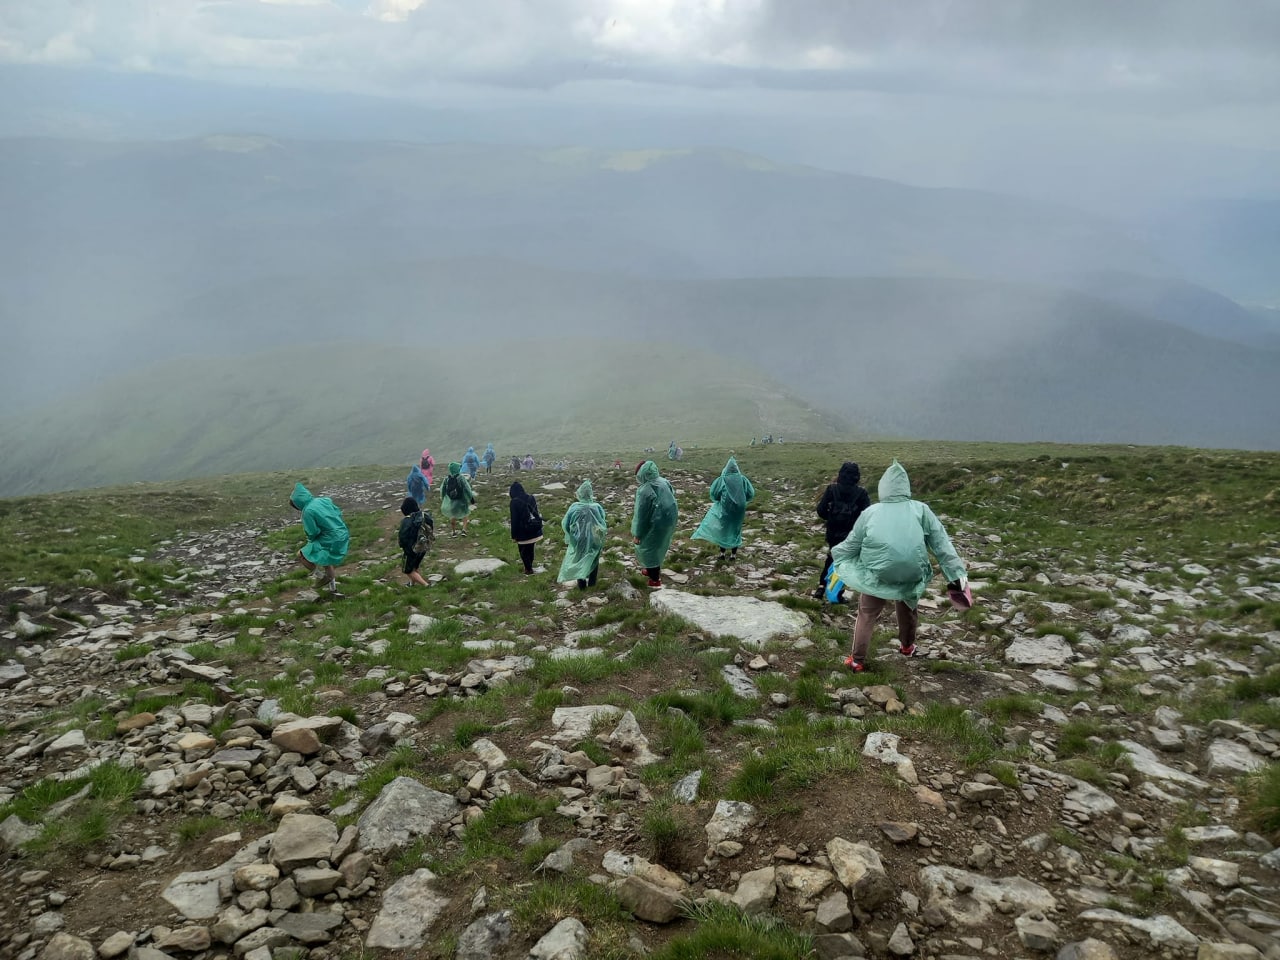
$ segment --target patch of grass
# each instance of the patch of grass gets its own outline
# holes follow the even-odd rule
[[[1014,693],[988,699],[982,702],[980,708],[983,714],[998,722],[1002,726],[1006,725],[1014,718],[1034,718],[1039,716],[1043,705],[1041,700],[1026,694]]]
[[[417,779],[423,760],[421,754],[413,747],[407,744],[396,747],[387,758],[364,775],[357,788],[357,794],[363,806],[374,800],[385,786],[399,776],[408,776]]]
[[[123,662],[144,657],[154,649],[150,644],[142,643],[131,643],[115,651],[113,657],[116,662]]]
[[[125,768],[114,762],[106,762],[95,768],[85,777],[66,782],[58,789],[37,785],[30,795],[26,791],[0,811],[0,820],[7,816],[9,808],[25,801],[30,811],[42,814],[57,800],[47,802],[51,796],[61,793],[60,799],[66,799],[84,790],[87,795],[56,820],[46,823],[40,835],[26,846],[35,853],[49,853],[94,846],[110,836],[116,823],[128,810],[128,802],[140,787],[146,775],[142,769]]]
[[[651,802],[645,810],[639,832],[649,845],[649,859],[659,863],[669,863],[671,854],[679,847],[686,838],[686,830],[673,813],[672,803],[668,798]]]
[[[1246,779],[1243,784],[1244,805],[1247,816],[1256,829],[1274,843],[1280,843],[1280,763],[1273,762],[1261,772]]]
[[[990,731],[981,726],[972,712],[954,704],[930,703],[920,715],[901,714],[895,717],[876,715],[863,721],[863,728],[891,731],[922,738],[960,757],[965,765],[970,768],[981,766],[1002,756],[1003,752]]]
[[[686,692],[676,691],[660,693],[651,698],[649,703],[662,710],[677,708],[704,726],[727,727],[746,717],[751,711],[750,705],[735,695],[725,683],[711,692]]]
[[[216,817],[209,815],[202,815],[189,817],[181,821],[174,830],[180,844],[203,837],[224,826],[223,821]]]
[[[483,722],[464,719],[456,724],[453,731],[453,740],[459,747],[466,748],[492,730],[492,726]]]
[[[749,754],[726,786],[725,795],[730,799],[755,803],[785,799],[787,794],[809,787],[827,774],[846,773],[858,769],[861,755],[848,737],[833,736],[837,731],[833,721],[811,723],[801,715],[790,712],[782,716],[777,732],[760,734],[772,741],[758,753]]]
[[[539,878],[523,889],[503,891],[500,896],[513,911],[513,918],[518,929],[527,936],[539,937],[562,919],[575,917],[593,931],[593,942],[599,934],[608,934],[609,930],[623,929],[630,916],[611,889],[574,877],[560,878]]]
[[[689,910],[689,916],[698,923],[692,933],[674,938],[650,955],[650,960],[705,960],[709,958],[750,958],[754,960],[792,960],[813,955],[813,942],[811,937],[795,932],[770,917],[748,917],[733,907],[722,904],[709,903]]]

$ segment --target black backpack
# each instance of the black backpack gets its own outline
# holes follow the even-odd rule
[[[430,513],[423,511],[423,519],[419,527],[416,539],[412,549],[415,554],[422,555],[426,554],[434,541],[434,524]]]
[[[460,477],[451,474],[446,478],[443,488],[443,495],[452,500],[461,500],[464,496],[464,489]]]
[[[838,528],[844,526],[852,527],[856,510],[856,497],[845,499],[841,497],[840,488],[837,486],[832,498],[831,504],[828,511],[828,523],[833,527]]]

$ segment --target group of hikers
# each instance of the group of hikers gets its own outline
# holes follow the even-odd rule
[[[912,498],[907,472],[895,459],[878,481],[878,502],[872,504],[857,463],[845,461],[818,501],[816,511],[825,524],[826,556],[814,597],[842,604],[845,586],[859,594],[851,652],[844,664],[856,673],[866,669],[874,625],[890,602],[895,607],[900,654],[917,656],[918,605],[933,575],[930,552],[938,559],[953,604],[966,609],[972,602],[965,568],[941,522],[927,504]],[[630,530],[637,560],[651,589],[662,588],[662,568],[680,519],[674,489],[653,460],[645,460],[635,467],[636,485]],[[556,580],[584,589],[596,585],[608,521],[589,480],[584,480],[560,523],[567,548]],[[300,512],[308,542],[298,557],[330,593],[337,593],[335,568],[345,560],[350,538],[340,510],[328,497],[315,497],[298,482],[289,503]],[[718,562],[735,560],[740,547],[747,507],[755,497],[755,489],[731,456],[709,490],[711,504],[691,537],[719,546]],[[434,537],[434,521],[424,507],[435,463],[427,449],[409,473],[398,540],[404,555],[403,569],[411,585],[427,585],[417,570]],[[463,537],[476,501],[473,469],[463,470],[469,456],[491,468],[493,447],[490,443],[481,459],[469,448],[462,461],[451,462],[441,489],[441,514],[450,519],[451,535],[458,536],[457,521],[461,520]],[[516,481],[509,488],[510,533],[526,575],[534,573],[535,545],[542,540],[544,523],[535,497]]]

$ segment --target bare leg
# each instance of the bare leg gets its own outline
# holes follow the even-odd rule
[[[408,579],[413,583],[424,587],[428,586],[427,581],[423,578],[419,572],[415,570],[408,575]]]
[[[863,593],[859,595],[858,608],[853,636],[853,649],[852,654],[854,661],[860,663],[866,660],[875,623],[889,601]]]

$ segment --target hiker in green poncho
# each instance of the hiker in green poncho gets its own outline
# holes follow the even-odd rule
[[[835,573],[860,595],[854,631],[852,655],[844,662],[855,672],[863,672],[875,623],[889,601],[895,604],[901,654],[916,657],[917,605],[933,575],[929,554],[932,550],[949,582],[964,590],[967,586],[966,570],[942,525],[928,505],[912,499],[909,478],[904,468],[895,459],[879,481],[879,502],[864,509],[846,539],[832,549]]]
[[[337,594],[336,567],[344,561],[349,547],[349,532],[339,508],[327,497],[316,497],[300,482],[295,485],[289,504],[301,512],[302,523],[308,542],[298,553],[300,561],[308,570],[316,572],[318,582],[332,594]]]
[[[709,493],[712,505],[693,535],[693,539],[706,540],[720,547],[720,560],[724,559],[728,550],[734,559],[742,542],[742,529],[747,505],[755,496],[754,488],[748,479],[741,473],[735,458],[730,457],[721,474],[711,485]]]
[[[636,493],[631,532],[635,541],[637,559],[646,572],[649,588],[661,588],[661,565],[670,547],[678,519],[678,509],[671,484],[660,475],[657,465],[650,459],[637,466],[636,475],[639,486]]]
[[[603,508],[594,498],[593,487],[590,480],[585,480],[576,491],[577,502],[570,506],[562,521],[562,529],[565,534],[567,550],[557,578],[559,582],[576,581],[579,589],[583,590],[597,583],[600,556],[604,546],[607,526],[606,516]]]
[[[469,519],[476,497],[468,480],[462,473],[462,464],[458,462],[450,462],[448,469],[448,475],[441,485],[441,515],[450,519],[451,536],[457,536],[457,520],[461,519],[463,523],[462,535],[466,537]]]

